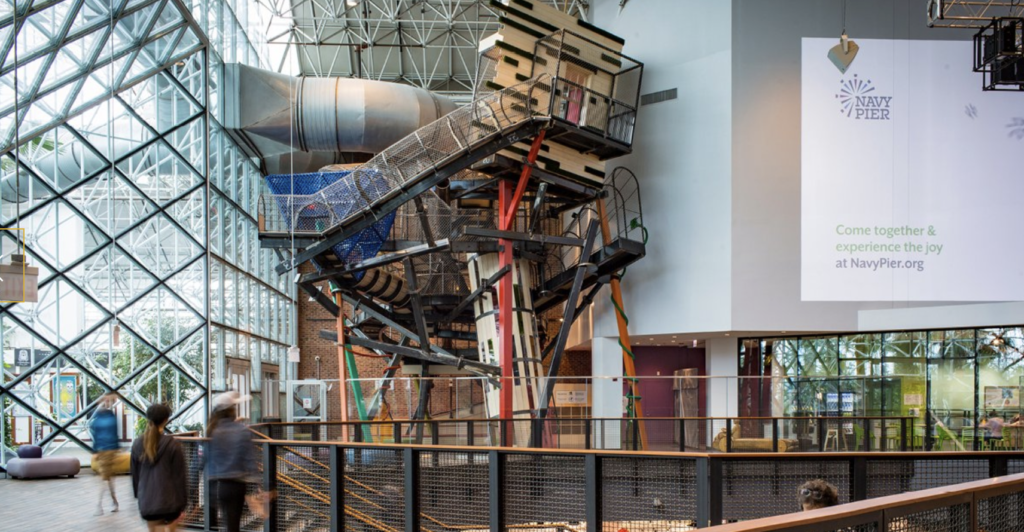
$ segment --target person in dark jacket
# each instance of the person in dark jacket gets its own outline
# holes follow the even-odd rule
[[[210,440],[208,457],[206,458],[208,478],[211,482],[221,514],[222,522],[228,532],[239,532],[249,484],[256,482],[259,478],[256,467],[255,447],[252,441],[252,434],[246,426],[238,421],[238,405],[248,400],[249,396],[240,396],[238,392],[230,391],[217,395],[213,401],[213,409],[207,427],[207,436]]]
[[[150,531],[163,531],[172,532],[177,529],[177,523],[188,503],[186,462],[179,442],[169,435],[163,433],[171,413],[169,408],[162,404],[153,404],[147,410],[148,425],[143,436],[135,441],[131,453],[131,472],[134,492],[138,502],[140,515],[146,520]]]
[[[99,405],[90,422],[90,430],[98,472],[107,485],[106,488],[101,487],[97,509],[94,515],[103,516],[102,500],[105,492],[109,490],[110,496],[113,502],[112,513],[117,512],[119,508],[113,480],[114,471],[119,450],[119,441],[117,432],[118,424],[117,418],[112,409],[117,396],[111,393],[101,397]]]

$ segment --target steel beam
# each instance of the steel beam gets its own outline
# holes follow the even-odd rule
[[[534,201],[529,222],[528,233],[532,235],[536,232],[536,228],[541,218],[540,213],[545,199],[548,183],[543,182],[539,184]]]
[[[500,372],[500,368],[484,363],[447,354],[443,355],[431,352],[426,353],[417,348],[392,344],[356,337],[349,337],[349,343],[363,347],[388,353],[392,353],[408,357],[467,370],[475,375],[488,378]]]
[[[489,229],[477,227],[466,227],[464,233],[465,235],[492,238],[530,242],[545,244],[580,247],[584,244],[583,240],[575,238],[539,234],[533,235],[526,233]]]
[[[504,266],[488,279],[484,280],[478,288],[471,293],[461,302],[446,316],[439,322],[444,323],[449,323],[462,313],[465,308],[471,304],[486,291],[488,290],[506,274],[510,271],[510,266]]]
[[[302,289],[335,317],[338,317],[340,313],[340,307],[329,297],[321,291],[314,285],[312,283],[299,281],[298,286]]]
[[[328,280],[332,280],[337,277],[382,266],[414,257],[441,251],[447,248],[449,244],[449,239],[443,239],[432,243],[424,243],[390,253],[381,255],[340,268],[320,272],[303,274],[299,278],[299,283],[313,283]]]
[[[419,349],[429,356],[429,347],[430,343],[428,330],[424,316],[422,303],[420,299],[419,289],[416,280],[415,268],[411,258],[407,258],[404,262],[407,288],[410,298],[410,303],[414,321],[418,334],[416,338],[419,344]]]
[[[296,254],[291,260],[279,264],[275,269],[279,274],[283,274],[312,259],[375,223],[382,217],[396,210],[402,205],[470,166],[473,162],[506,148],[525,138],[533,137],[546,125],[546,121],[534,119],[503,135],[497,135],[491,140],[483,143],[474,150],[470,150],[427,175],[418,179],[415,183],[390,199],[366,209],[345,221],[338,230],[312,246]]]
[[[540,398],[538,406],[538,419],[545,419],[550,399],[553,394],[556,379],[570,330],[575,317],[576,306],[588,268],[592,266],[590,263],[581,261],[578,265],[573,285],[568,299],[566,300],[562,323],[556,340],[548,373]],[[591,220],[586,234],[586,238],[581,257],[588,257],[597,237],[598,225],[597,220]],[[536,437],[540,437],[539,433]]]

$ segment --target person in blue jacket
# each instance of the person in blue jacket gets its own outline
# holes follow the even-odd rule
[[[207,436],[210,440],[206,458],[207,474],[221,514],[222,523],[227,532],[240,532],[242,516],[246,501],[246,496],[249,485],[259,480],[255,450],[251,431],[238,420],[238,405],[248,400],[250,396],[241,396],[237,391],[230,391],[218,395],[213,399],[212,410],[207,427]]]
[[[101,485],[97,510],[94,515],[103,515],[103,508],[102,504],[104,493],[108,491],[113,502],[111,513],[118,511],[119,507],[114,484],[113,477],[119,451],[118,422],[115,414],[112,408],[117,399],[116,395],[111,392],[101,397],[97,409],[93,415],[89,426],[93,444],[98,473],[106,484],[106,489]]]

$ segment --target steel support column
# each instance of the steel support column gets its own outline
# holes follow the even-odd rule
[[[336,320],[338,368],[341,417],[342,423],[348,422],[347,372],[347,367],[345,357],[346,342],[345,337],[344,324],[345,318],[343,297],[340,288],[334,293],[335,303],[339,310]],[[347,430],[341,430],[341,441],[348,441]]]
[[[513,309],[513,276],[511,272],[514,258],[511,240],[499,239],[499,259],[501,269],[508,268],[509,272],[501,277],[499,283],[499,310],[497,323],[499,338],[500,361],[502,382],[501,383],[499,403],[499,417],[506,420],[513,418],[513,406],[514,348],[512,331]],[[503,214],[508,211],[513,191],[511,182],[505,180],[499,183],[499,213]],[[501,431],[501,445],[512,447],[514,442],[511,426],[509,430]]]
[[[512,241],[503,237],[499,241],[499,264],[501,269],[508,268],[510,272],[501,277],[499,287],[499,310],[497,323],[499,336],[500,362],[503,380],[500,390],[499,412],[502,419],[513,419],[514,348],[512,331],[513,317],[513,277],[512,273],[514,259]],[[499,231],[512,231],[519,200],[523,196],[544,138],[545,132],[542,128],[534,139],[522,169],[518,185],[514,190],[511,182],[506,180],[499,182]],[[513,441],[514,423],[510,430],[502,431],[501,442],[502,446],[513,446]]]

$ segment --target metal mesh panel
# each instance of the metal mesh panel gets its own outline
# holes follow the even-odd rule
[[[1024,525],[1024,493],[1017,492],[981,499],[978,503],[978,529],[988,532],[1010,532],[1019,531]]]
[[[867,498],[899,494],[907,492],[944,486],[989,478],[989,464],[987,458],[972,460],[887,460],[869,459],[867,465],[868,483]]]
[[[1024,459],[1009,459],[1007,464],[1008,474],[1013,474],[1024,473]]]
[[[540,77],[483,97],[418,130],[397,142],[364,164],[314,194],[302,195],[273,194],[267,201],[258,202],[264,231],[324,232],[333,228],[377,202],[398,192],[402,186],[418,180],[449,159],[457,156],[469,146],[489,139],[493,134],[521,124],[549,106],[549,94],[535,87],[541,82]],[[522,95],[531,94],[532,99]]]
[[[200,441],[180,441],[186,464],[189,499],[189,503],[185,510],[182,522],[185,526],[202,528],[204,524],[205,504],[205,484],[203,480],[203,467]]]
[[[547,531],[559,526],[566,527],[585,521],[585,488],[584,459],[580,456],[510,455],[507,459],[503,489],[506,512],[506,525],[522,531]]]
[[[330,474],[328,448],[324,447],[300,446],[285,446],[276,448],[277,458],[277,478],[278,492],[277,507],[279,523],[286,524],[290,529],[307,530],[326,529],[330,523]]]
[[[972,530],[971,523],[970,506],[966,503],[947,507],[934,509],[910,514],[902,517],[889,519],[887,531],[892,532],[966,532]]]
[[[421,468],[419,490],[421,509],[421,528],[435,532],[461,530],[469,528],[487,529],[489,525],[489,462],[487,453],[437,452],[428,452],[421,455]]]
[[[832,529],[822,532],[877,532],[879,529],[878,523],[865,523],[859,525],[837,529]]]
[[[602,460],[602,485],[603,529],[654,532],[685,529],[696,524],[696,462],[692,459],[610,458]]]
[[[727,520],[745,520],[777,515],[799,510],[797,499],[797,490],[800,485],[809,480],[820,478],[838,487],[840,503],[850,502],[849,488],[850,484],[849,465],[848,461],[806,461],[759,460],[754,461],[727,461],[723,463],[723,517]]]
[[[345,454],[345,528],[352,530],[377,530],[388,529],[403,530],[405,525],[404,508],[404,470],[401,450],[381,449],[346,449]]]

